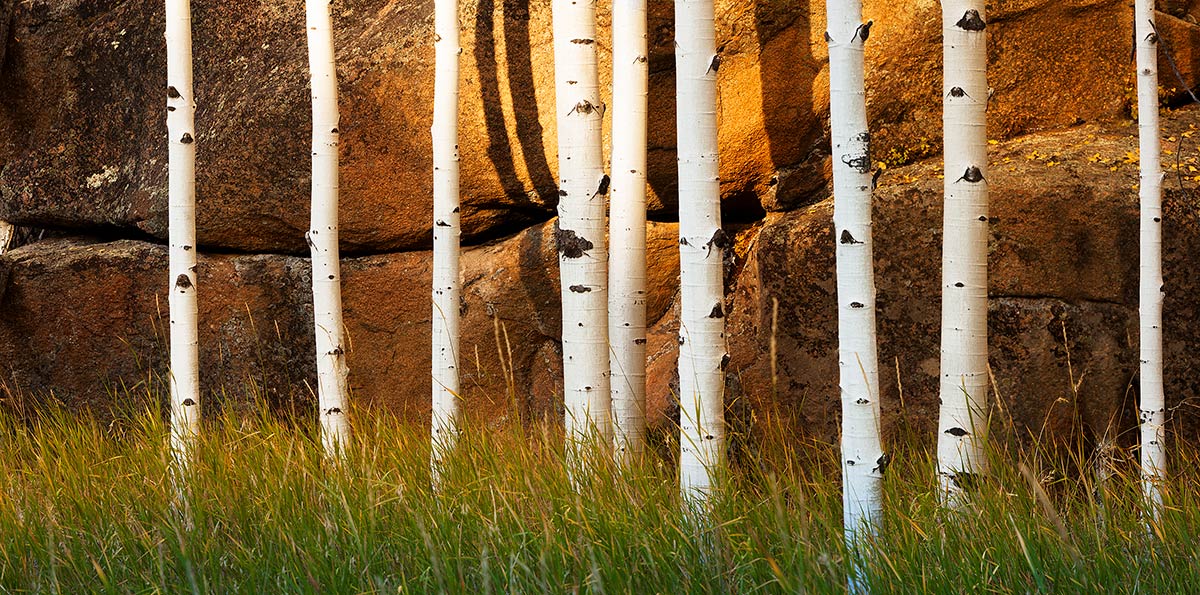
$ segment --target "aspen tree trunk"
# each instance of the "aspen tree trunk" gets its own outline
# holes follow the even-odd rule
[[[10,248],[16,232],[16,227],[7,221],[0,221],[0,256],[3,256]]]
[[[870,23],[863,23],[861,0],[827,1],[830,83],[831,129],[835,209],[834,222],[836,247],[839,324],[839,364],[842,410],[842,455],[844,527],[847,544],[853,549],[861,531],[868,534],[882,521],[881,486],[887,459],[882,449],[879,431],[880,412],[875,311],[876,295],[874,280],[872,226],[872,185],[869,129],[867,120],[864,65],[864,47],[870,31]]]
[[[676,0],[677,134],[678,153],[681,286],[681,316],[679,365],[680,381],[680,487],[685,498],[702,503],[706,502],[716,478],[724,466],[725,428],[723,411],[724,369],[728,360],[724,331],[723,258],[729,242],[721,226],[716,103],[716,80],[720,59],[716,52],[713,0]]]
[[[459,429],[459,406],[460,386],[458,364],[459,351],[461,283],[460,276],[460,216],[458,139],[459,79],[459,29],[457,0],[436,0],[435,5],[435,42],[436,64],[434,113],[431,133],[433,142],[434,172],[433,222],[434,256],[432,298],[432,430],[433,476],[438,478],[441,460],[454,446]]]
[[[955,503],[974,475],[986,473],[986,462],[982,448],[987,429],[986,407],[988,374],[987,311],[988,183],[986,128],[988,88],[984,0],[943,0],[944,100],[944,221],[940,395],[941,403],[938,442],[939,478],[950,504]]]
[[[555,59],[559,165],[559,192],[557,241],[559,254],[563,327],[562,331],[566,433],[569,441],[610,439],[611,413],[608,352],[606,203],[609,181],[603,170],[601,135],[601,124],[605,107],[600,100],[596,46],[595,3],[570,0],[554,0],[552,5]]]
[[[1155,30],[1154,0],[1137,0],[1135,4],[1135,22],[1140,160],[1140,273],[1139,294],[1140,356],[1140,452],[1142,480],[1145,500],[1156,517],[1162,505],[1161,483],[1165,464],[1165,402],[1163,382],[1162,330],[1163,284],[1161,256],[1162,232],[1162,172],[1161,167],[1157,63],[1157,34]]]
[[[646,181],[648,106],[648,49],[646,0],[613,0],[613,139],[610,237],[611,255],[609,274],[609,336],[611,343],[611,387],[616,455],[620,460],[629,461],[644,451],[646,375]]]
[[[319,413],[323,445],[330,456],[335,457],[348,446],[350,435],[347,406],[347,377],[341,295],[338,232],[339,157],[338,152],[339,119],[331,11],[332,2],[328,0],[306,0],[306,17],[311,85],[313,135],[312,142],[312,195],[310,228],[307,237],[311,250]]]
[[[190,0],[166,0],[165,10],[167,62],[167,123],[168,129],[169,305],[171,444],[173,451],[184,461],[190,460],[191,447],[199,431],[198,328],[195,211],[195,147],[192,51],[192,24]]]

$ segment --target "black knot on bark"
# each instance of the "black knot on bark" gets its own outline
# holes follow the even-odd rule
[[[954,285],[954,287],[959,288],[963,288],[964,286],[965,285],[961,282],[956,282]]]
[[[435,225],[439,227],[451,227],[451,225],[445,221],[440,219],[436,220]]]
[[[708,72],[717,72],[721,64],[722,59],[720,55],[713,55],[709,68]]]
[[[984,177],[980,168],[976,166],[970,166],[965,171],[963,175],[956,181],[965,181],[972,184],[980,182],[984,180]]]
[[[331,408],[326,411],[326,415],[342,414],[342,410],[341,409],[337,407],[332,407],[334,408]]]
[[[683,335],[681,335],[677,336],[678,345],[682,345],[685,343],[685,339]]]
[[[597,195],[605,195],[608,193],[611,181],[611,178],[606,174],[602,176],[598,188]]]
[[[563,189],[559,189],[558,193],[560,197],[564,197],[568,196],[567,190]]]
[[[634,340],[634,344],[639,345],[644,345],[647,343],[647,339],[643,338],[638,338]]]
[[[724,317],[723,309],[721,304],[717,302],[714,306],[708,317],[709,318],[719,319]]]
[[[970,434],[964,429],[960,427],[953,427],[953,428],[946,429],[944,433],[961,438]]]
[[[824,38],[827,43],[831,43],[834,41],[832,37],[827,30],[824,34]]]
[[[168,86],[167,92],[167,96],[172,99],[180,98],[181,96],[177,89],[173,86]]]
[[[980,32],[985,30],[986,24],[978,11],[974,9],[968,9],[963,16],[955,25],[963,30]]]
[[[191,144],[195,141],[190,133],[184,133],[180,140],[181,144]]]
[[[706,245],[710,252],[714,248],[723,250],[730,247],[731,243],[728,235],[722,228],[718,228],[710,239]]]
[[[731,355],[725,352],[722,357],[719,367],[720,371],[725,371],[731,359]]]
[[[185,290],[192,287],[193,285],[188,275],[180,273],[175,282],[175,286],[181,290]]]
[[[569,114],[571,113],[578,112],[584,114],[590,114],[597,110],[596,106],[586,99],[577,103]]]
[[[195,402],[192,398],[188,398],[183,401],[182,401],[181,405],[185,407],[190,407],[195,406]]]
[[[865,307],[866,306],[862,303],[858,302],[851,302],[850,307],[850,308],[855,309],[860,309]]]
[[[570,285],[569,290],[575,293],[587,293],[593,291],[590,287],[583,285]]]
[[[884,474],[890,462],[889,456],[885,452],[876,460],[877,466],[872,470],[882,474],[880,475]]]
[[[859,173],[867,173],[870,168],[870,158],[869,153],[858,155],[843,155],[841,159],[844,164]]]
[[[856,37],[860,39],[862,42],[866,42],[869,38],[870,30],[873,25],[873,21],[869,21],[861,25],[860,25],[856,32]]]
[[[840,243],[845,245],[862,244],[864,243],[856,240],[850,232],[849,230],[843,230],[840,236]]]
[[[957,98],[961,98],[966,96],[966,92],[960,87],[956,86],[956,87],[951,88],[950,93],[949,91],[950,96]]]
[[[593,248],[594,244],[585,238],[579,236],[572,230],[565,230],[560,228],[556,228],[555,235],[558,251],[564,258],[570,259],[581,258],[585,253]]]
[[[594,44],[594,39],[586,38],[577,38],[570,41],[574,44],[589,45]]]

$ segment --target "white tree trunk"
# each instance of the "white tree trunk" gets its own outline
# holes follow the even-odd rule
[[[190,0],[166,0],[165,10],[167,63],[167,118],[168,133],[169,305],[171,444],[173,451],[184,461],[190,459],[191,446],[199,431],[198,326],[195,213],[195,148],[191,13]]]
[[[1162,504],[1161,486],[1165,465],[1165,401],[1163,383],[1162,331],[1163,285],[1161,255],[1162,233],[1162,178],[1160,144],[1157,62],[1157,34],[1155,30],[1154,0],[1137,0],[1135,4],[1135,22],[1140,162],[1140,281],[1139,285],[1140,361],[1140,457],[1144,495],[1151,510],[1156,516]]]
[[[306,17],[312,104],[312,196],[310,229],[307,236],[311,251],[319,413],[322,442],[328,454],[334,456],[347,447],[350,436],[347,406],[347,384],[348,368],[346,363],[341,295],[338,232],[338,194],[339,190],[338,155],[339,119],[331,11],[332,2],[328,0],[306,0]]]
[[[882,521],[882,477],[888,461],[882,449],[879,430],[880,413],[875,308],[876,300],[873,261],[870,136],[867,118],[864,71],[864,48],[871,26],[862,22],[861,0],[827,2],[829,52],[832,156],[835,207],[834,222],[836,249],[839,334],[839,365],[842,411],[842,437],[843,503],[845,538],[852,548],[858,540],[860,530],[868,534]]]
[[[552,5],[558,130],[559,194],[557,239],[559,255],[563,325],[562,331],[566,430],[569,440],[609,439],[611,418],[607,308],[607,282],[606,199],[609,181],[603,170],[601,127],[605,107],[600,99],[596,47],[595,3],[572,0],[554,0]]]
[[[611,344],[611,388],[616,456],[627,462],[644,451],[646,375],[646,304],[647,288],[646,255],[646,181],[648,106],[648,53],[646,0],[613,0],[613,140],[610,236],[611,254],[609,273],[609,336]]]
[[[678,153],[681,287],[681,316],[679,365],[680,381],[680,485],[684,498],[705,503],[724,464],[725,436],[723,401],[725,366],[728,360],[724,330],[723,259],[728,240],[721,226],[716,101],[716,80],[720,59],[716,52],[713,0],[676,0],[677,136]]]
[[[975,474],[987,473],[982,447],[987,428],[986,406],[988,373],[987,326],[988,170],[987,164],[986,113],[988,90],[986,73],[987,59],[984,4],[983,0],[943,0],[944,86],[944,220],[940,396],[941,402],[938,441],[939,474],[942,487],[954,503]]]
[[[10,248],[16,231],[16,227],[7,221],[0,221],[0,256],[3,256]]]
[[[434,111],[432,129],[434,171],[433,222],[434,255],[432,293],[432,429],[433,476],[438,478],[441,459],[454,447],[459,429],[459,400],[460,394],[459,359],[461,279],[460,274],[460,210],[458,136],[459,106],[459,29],[457,0],[436,0],[435,5],[435,45],[436,63]]]

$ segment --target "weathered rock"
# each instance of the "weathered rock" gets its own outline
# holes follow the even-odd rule
[[[5,376],[18,398],[53,396],[69,405],[106,413],[127,389],[164,395],[166,332],[166,251],[162,246],[131,240],[102,243],[56,238],[19,248],[0,260],[0,358],[6,365]],[[561,378],[558,340],[560,321],[557,258],[551,224],[543,224],[498,243],[465,251],[463,262],[465,289],[461,368],[468,412],[492,422],[513,414],[539,416],[561,414]],[[278,410],[308,412],[314,403],[309,386],[314,386],[310,266],[305,258],[273,255],[200,255],[201,383],[214,401],[240,408],[262,397]],[[429,411],[430,295],[431,258],[426,251],[346,259],[343,264],[343,291],[353,398],[359,405],[384,407],[417,422]],[[668,308],[678,278],[677,225],[652,224],[649,237],[651,293],[648,297],[649,318],[657,321]]]
[[[1126,442],[1136,421],[1137,323],[1137,196],[1136,129],[1129,125],[1112,127],[1083,126],[1055,133],[1025,137],[992,150],[989,332],[991,365],[999,398],[993,409],[993,426],[1007,436],[1051,440],[1094,439],[1110,428]],[[794,213],[768,216],[759,229],[739,241],[748,245],[749,260],[731,298],[732,367],[753,407],[770,410],[828,441],[838,436],[837,323],[832,203],[827,201]],[[937,161],[888,171],[876,196],[875,228],[882,400],[886,426],[915,429],[932,440],[938,417],[941,223],[942,182]],[[1172,175],[1168,185],[1165,253],[1167,277],[1167,398],[1175,409],[1174,428],[1194,438],[1196,414],[1183,407],[1197,395],[1189,354],[1198,346],[1194,302],[1200,236],[1194,206],[1196,181]],[[773,397],[767,350],[770,339],[772,298],[780,301],[778,398]],[[1170,125],[1169,140],[1195,124],[1195,110]],[[1183,164],[1196,163],[1198,156],[1193,146]]]
[[[161,2],[146,0],[0,2],[13,11],[0,70],[0,218],[37,226],[165,235],[164,57]],[[206,246],[246,251],[303,253],[308,216],[309,114],[302,1],[280,0],[248,4],[226,0],[195,5],[199,241]],[[433,69],[431,1],[345,0],[335,8],[342,114],[342,240],[348,252],[373,253],[427,246],[431,190],[429,133]],[[727,219],[743,221],[816,202],[827,179],[827,78],[823,4],[780,0],[719,0],[717,10],[719,26],[722,187]],[[516,0],[480,0],[462,6],[463,75],[461,144],[465,230],[471,242],[496,237],[550,218],[556,199],[556,149],[550,4]],[[1125,113],[1130,99],[1130,8],[1121,0],[1012,0],[996,3],[990,17],[992,104],[989,131],[997,138]],[[869,92],[878,158],[893,164],[932,154],[940,148],[940,7],[930,0],[868,0],[865,14],[876,21],[869,43]],[[668,2],[651,3],[651,112],[649,177],[655,217],[673,219],[676,189],[672,5]],[[1194,26],[1178,20],[1173,46],[1181,60],[1200,46]],[[600,60],[607,60],[607,15],[601,12]]]

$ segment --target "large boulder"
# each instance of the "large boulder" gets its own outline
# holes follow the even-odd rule
[[[163,7],[157,0],[0,0],[0,218],[28,225],[162,239],[166,235]],[[199,239],[203,246],[254,252],[303,253],[309,194],[309,113],[302,1],[286,0],[253,3],[220,0],[194,5],[198,159]],[[345,0],[334,5],[342,115],[342,239],[349,254],[421,249],[429,243],[431,186],[429,129],[433,87],[432,1]],[[821,200],[827,176],[827,74],[823,3],[780,0],[718,0],[721,177],[727,220],[754,221],[766,212],[797,208]],[[556,148],[550,3],[525,0],[480,0],[462,4],[462,154],[463,224],[469,242],[483,242],[549,219],[556,201]],[[990,17],[992,104],[989,129],[996,138],[1124,114],[1129,105],[1131,12],[1125,0],[1015,0],[998,3]],[[895,166],[940,150],[940,6],[932,0],[867,0],[865,14],[875,21],[869,44],[869,94],[878,158]],[[649,175],[653,216],[670,221],[676,207],[673,31],[671,2],[650,3],[651,126]],[[1200,47],[1192,25],[1178,20],[1172,46],[1181,57]],[[601,6],[601,62],[609,60],[609,17]],[[609,68],[602,68],[602,85],[608,88]]]
[[[1128,440],[1136,420],[1137,326],[1137,192],[1136,127],[1129,122],[1026,136],[992,146],[989,339],[996,394],[993,422],[1002,435],[1028,439],[1093,439],[1108,430]],[[103,411],[126,389],[163,391],[165,252],[161,246],[131,240],[103,243],[58,238],[21,247],[0,260],[0,354],[7,386],[18,399],[48,396]],[[803,209],[767,215],[761,222],[728,227],[735,240],[727,272],[730,400],[786,421],[804,435],[833,441],[838,432],[837,339],[832,202],[826,200]],[[482,422],[561,415],[560,315],[552,222],[465,252],[465,309],[462,368],[467,409]],[[310,411],[313,376],[308,262],[288,255],[201,255],[202,381],[217,401],[236,406],[260,395],[284,410]],[[887,170],[876,195],[875,226],[882,400],[887,427],[931,438],[936,428],[942,192],[938,160]],[[429,408],[429,253],[412,252],[348,258],[344,262],[344,293],[354,400],[365,406],[383,407],[422,422]],[[1194,401],[1200,393],[1200,382],[1192,372],[1200,363],[1200,311],[1193,296],[1200,292],[1200,220],[1194,207],[1199,171],[1200,110],[1185,110],[1165,120],[1168,175],[1165,227],[1167,393],[1175,431],[1194,439],[1200,432]],[[652,425],[669,425],[675,412],[678,261],[675,224],[652,224],[650,238],[649,408]],[[770,356],[773,300],[779,300],[777,380],[772,382]]]
[[[18,402],[55,399],[71,407],[106,413],[129,393],[164,398],[167,315],[166,247],[134,239],[104,242],[60,237],[24,246],[0,259],[0,361],[4,361],[4,385]],[[542,416],[561,412],[560,311],[554,225],[550,223],[530,228],[506,240],[464,252],[464,294],[461,368],[468,412],[486,421],[502,420],[511,414]],[[310,266],[306,258],[276,255],[199,255],[199,278],[201,382],[210,401],[238,409],[262,401],[283,412],[311,410],[315,378]],[[383,407],[417,422],[428,416],[430,388],[431,257],[427,251],[345,258],[342,267],[351,392],[358,405]],[[677,225],[652,223],[649,233],[649,319],[658,321],[669,308],[678,276]]]

